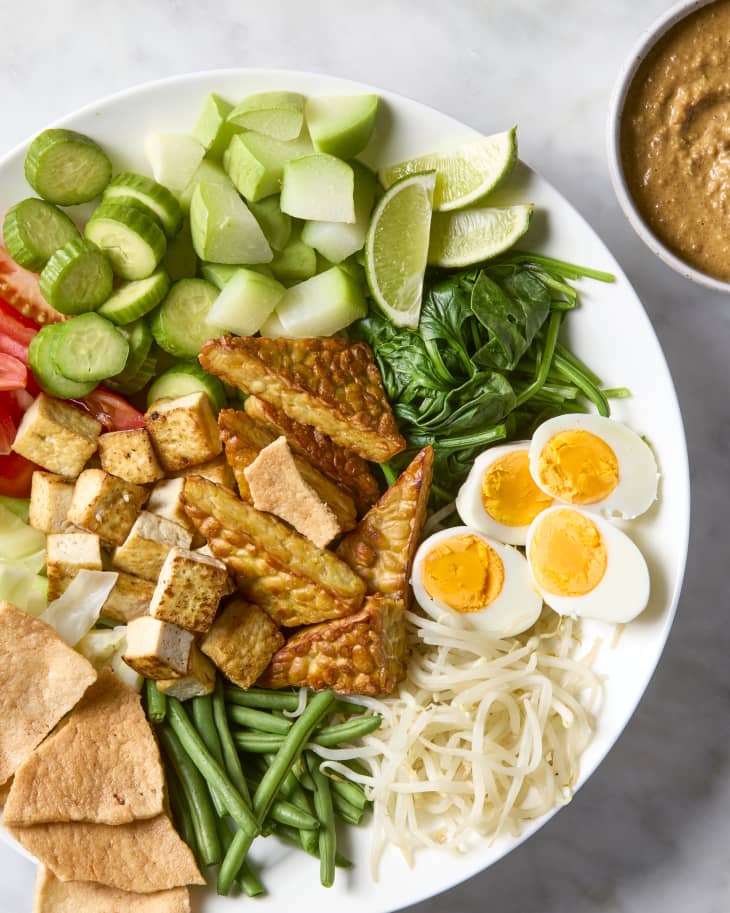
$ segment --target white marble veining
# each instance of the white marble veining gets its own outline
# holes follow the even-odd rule
[[[612,80],[641,30],[669,6],[668,0],[453,0],[373,0],[358,4],[344,0],[291,0],[194,2],[190,0],[96,0],[27,0],[3,3],[0,36],[0,150],[6,150],[65,113],[128,85],[187,71],[235,66],[276,66],[323,71],[373,83],[422,100],[486,132],[519,123],[522,156],[545,174],[596,227],[632,279],[661,339],[676,383],[688,433],[693,485],[692,545],[680,610],[662,662],[641,705],[614,750],[573,802],[527,843],[492,868],[445,895],[411,908],[416,913],[498,911],[533,913],[726,913],[730,910],[730,603],[726,581],[730,503],[730,300],[691,285],[660,264],[635,237],[618,208],[609,184],[604,151],[604,119]],[[0,913],[30,911],[34,869],[29,863],[0,845]]]

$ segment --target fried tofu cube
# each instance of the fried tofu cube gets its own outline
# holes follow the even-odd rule
[[[176,478],[184,478],[189,475],[193,474],[198,475],[224,487],[234,490],[236,484],[234,474],[232,469],[223,453],[222,453],[211,461],[187,468],[171,474]]]
[[[129,622],[127,626],[127,645],[123,658],[124,662],[139,674],[148,679],[180,679],[188,673],[193,643],[193,634],[177,626],[146,615]]]
[[[167,472],[176,471],[212,460],[221,453],[222,447],[215,414],[208,396],[203,392],[195,392],[178,398],[161,400],[153,404],[146,413],[146,426],[163,467]]]
[[[71,504],[74,488],[74,484],[58,474],[41,471],[35,471],[32,477],[31,492],[29,508],[29,525],[38,530],[48,533],[62,533],[68,526],[67,514]]]
[[[126,622],[143,615],[149,614],[149,607],[155,587],[154,583],[124,572],[119,571],[117,581],[102,608],[101,613],[106,616],[115,620]]]
[[[68,515],[69,522],[79,528],[96,534],[105,541],[113,545],[121,545],[127,537],[148,495],[147,490],[141,486],[127,482],[100,469],[87,469],[82,472],[77,479]]]
[[[308,687],[315,690],[330,689],[342,694],[378,695],[392,692],[406,671],[407,651],[405,608],[403,600],[384,596],[371,596],[366,599],[362,609],[353,615],[300,629],[278,650],[259,682],[266,687]]]
[[[332,509],[322,500],[314,489],[304,481],[297,468],[285,437],[281,436],[260,451],[257,457],[244,471],[255,509],[272,513],[284,520],[321,549],[339,535],[342,530]]]
[[[192,538],[189,532],[181,526],[165,518],[157,516],[147,511],[142,511],[135,521],[125,541],[114,551],[112,562],[114,568],[142,578],[146,580],[156,582],[168,553],[173,547],[189,548]]]
[[[47,557],[48,599],[52,601],[60,596],[66,589],[71,581],[81,569],[102,571],[102,561],[99,535],[83,532],[67,532],[63,533],[48,534],[46,543]]]
[[[164,477],[164,472],[160,464],[148,433],[144,428],[125,430],[102,434],[99,440],[99,454],[101,466],[108,473],[135,484],[149,484]]]
[[[201,696],[211,694],[215,688],[216,670],[212,662],[200,652],[194,642],[191,649],[189,666],[187,674],[180,678],[157,680],[157,689],[167,695],[182,701]]]
[[[184,483],[184,477],[161,480],[152,489],[146,508],[149,512],[175,522],[190,532],[193,538],[193,544],[197,546],[202,545],[205,541],[199,533],[185,511],[182,500],[182,490]]]
[[[240,599],[234,599],[226,605],[201,643],[201,649],[229,679],[243,689],[249,688],[267,667],[273,655],[285,642],[279,629],[266,612],[257,606]]]
[[[87,461],[96,451],[102,427],[98,421],[87,413],[65,402],[41,393],[25,413],[18,429],[12,448],[17,453],[47,470],[68,478],[75,478],[82,470]]]
[[[228,587],[228,573],[225,564],[215,558],[181,548],[174,548],[169,551],[162,567],[150,606],[150,613],[153,617],[176,624],[196,634],[204,634],[209,630],[214,620],[221,599]]]

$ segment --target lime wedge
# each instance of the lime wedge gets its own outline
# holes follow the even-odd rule
[[[377,304],[395,325],[414,329],[418,327],[423,287],[423,279],[427,261],[433,197],[436,176],[434,172],[409,175],[394,183],[381,198],[372,215],[365,242],[365,262],[368,285]]]
[[[529,226],[533,208],[531,204],[521,204],[503,208],[484,207],[445,213],[435,213],[432,220],[428,260],[430,265],[448,268],[463,267],[492,258],[512,247],[526,232]]]
[[[486,137],[481,137],[448,150],[425,155],[383,168],[378,174],[385,187],[389,187],[406,175],[434,170],[437,174],[434,198],[434,211],[446,211],[461,208],[481,198],[494,189],[511,170],[517,159],[516,129]]]

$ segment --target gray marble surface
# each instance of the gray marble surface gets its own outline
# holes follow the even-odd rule
[[[650,315],[665,350],[677,386],[689,440],[693,493],[691,550],[679,613],[661,664],[638,711],[611,754],[573,802],[532,839],[494,867],[448,893],[411,908],[416,913],[489,910],[510,913],[724,913],[730,912],[730,608],[727,583],[730,500],[730,300],[688,284],[661,264],[638,241],[621,214],[609,185],[604,148],[604,122],[609,93],[618,69],[643,28],[668,7],[668,0],[451,0],[371,0],[367,1],[235,0],[149,0],[2,1],[0,40],[0,150],[8,149],[59,116],[104,95],[136,83],[188,71],[233,66],[278,66],[321,71],[370,82],[424,101],[487,132],[512,122],[519,122],[523,157],[543,172],[594,225],[622,263]],[[0,845],[0,913],[29,911],[34,874],[33,866]]]

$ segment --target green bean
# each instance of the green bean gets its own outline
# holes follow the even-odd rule
[[[249,897],[254,897],[265,893],[265,889],[256,871],[248,859],[245,859],[240,870],[238,880],[245,894]]]
[[[319,826],[319,821],[313,814],[305,796],[305,803],[295,802],[277,796],[271,806],[269,815],[272,820],[280,824],[291,826],[300,830],[317,830]],[[261,781],[256,778],[250,778],[251,786],[257,788]]]
[[[163,749],[179,780],[191,811],[200,858],[204,866],[218,864],[223,856],[216,826],[216,818],[205,782],[169,724],[165,722],[157,731]]]
[[[176,773],[170,764],[166,779],[173,817],[177,828],[183,841],[188,845],[201,866],[202,862],[198,848],[194,823],[190,805],[187,801],[185,794]]]
[[[359,825],[364,817],[365,809],[357,807],[332,790],[332,783],[330,780],[330,786],[334,811],[345,821],[350,824]]]
[[[221,895],[228,895],[234,882],[238,876],[241,870],[248,852],[255,836],[254,831],[239,829],[235,834],[219,868],[217,883],[217,892]]]
[[[260,733],[243,730],[233,730],[232,737],[235,744],[241,751],[253,754],[266,754],[278,751],[281,747],[284,741],[284,737],[277,735],[266,733]]]
[[[233,784],[223,768],[208,750],[192,724],[180,702],[173,698],[168,701],[168,718],[171,726],[180,740],[183,747],[210,787],[218,792],[228,812],[242,830],[250,831],[252,836],[258,832],[258,826],[250,808],[240,793]]]
[[[329,726],[321,729],[314,734],[313,743],[323,747],[333,747],[342,742],[354,741],[378,729],[382,722],[382,717],[376,714],[371,716],[361,716],[357,718],[352,718],[346,722]]]
[[[357,784],[346,779],[335,778],[329,771],[325,774],[330,777],[330,785],[334,795],[338,795],[350,804],[360,809],[364,809],[369,806],[369,802],[362,788]]]
[[[214,721],[220,742],[224,765],[229,777],[246,802],[250,805],[250,797],[246,780],[242,769],[239,755],[231,734],[226,713],[222,680],[218,677],[212,701]]]
[[[147,708],[147,713],[149,720],[153,723],[158,724],[163,722],[166,715],[167,699],[165,694],[160,692],[155,681],[149,679],[145,681],[145,689]]]
[[[256,731],[281,735],[286,735],[291,728],[293,722],[263,711],[242,706],[230,705],[228,709],[228,715],[232,722]]]
[[[314,783],[312,780],[303,757],[293,763],[291,771],[297,779],[299,783],[302,787],[310,792],[314,792]]]
[[[225,700],[230,704],[264,710],[286,710],[293,713],[299,705],[299,695],[295,693],[252,688],[246,691],[231,687],[225,687]]]
[[[192,714],[194,725],[208,750],[222,768],[224,765],[221,745],[213,717],[211,695],[194,697],[191,702]],[[216,789],[211,789],[211,796],[217,815],[221,817],[226,814],[226,809],[222,798]]]
[[[332,713],[350,716],[362,713],[364,709],[362,705],[356,703],[343,698],[337,698]]]
[[[317,833],[310,831],[301,831],[281,825],[276,825],[275,834],[287,843],[299,849],[303,850],[315,858],[319,858],[319,851]],[[335,854],[335,865],[339,868],[352,868],[354,863],[346,857],[338,852]],[[309,837],[314,837],[314,843],[311,847],[304,844],[302,838],[306,836]]]
[[[279,789],[279,793],[286,798],[290,798],[300,788],[299,783],[291,768],[282,781]],[[265,762],[262,773],[265,772],[266,767],[272,764],[275,758],[275,753],[265,753],[262,758],[256,760]]]
[[[329,887],[333,885],[335,873],[336,835],[333,804],[328,779],[320,770],[319,761],[313,754],[308,752],[306,756],[307,765],[315,785],[314,798],[315,811],[320,821],[320,828],[318,836],[320,863],[320,880],[323,886]]]

